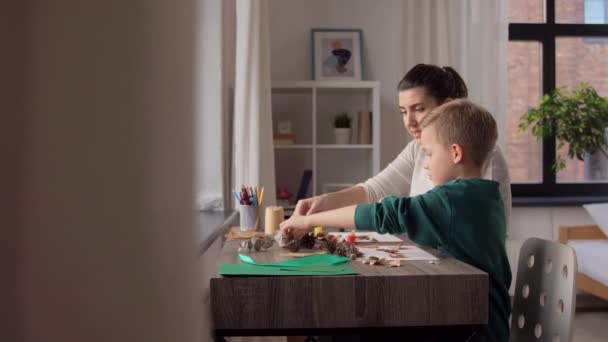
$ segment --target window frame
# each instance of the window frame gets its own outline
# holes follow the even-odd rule
[[[542,183],[515,183],[511,185],[514,204],[519,205],[571,205],[576,204],[608,201],[608,181],[604,183],[557,183],[555,174],[552,169],[552,164],[556,157],[556,146],[555,137],[550,137],[542,140]],[[541,72],[541,86],[543,94],[547,94],[556,88],[556,37],[608,37],[608,24],[568,24],[555,22],[555,0],[545,0],[546,21],[542,23],[509,23],[508,32],[508,41],[533,41],[541,43],[541,59],[542,63]]]

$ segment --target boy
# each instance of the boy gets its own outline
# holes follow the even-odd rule
[[[493,341],[508,341],[509,335],[508,317],[511,311],[508,289],[511,281],[511,273],[505,249],[506,228],[503,204],[497,182],[481,179],[481,167],[495,144],[497,137],[496,123],[489,112],[467,100],[455,100],[438,107],[421,120],[422,131],[421,143],[426,156],[425,168],[435,187],[425,194],[408,198],[386,197],[381,202],[347,207],[306,216],[295,215],[281,224],[281,230],[293,229],[296,235],[308,231],[315,226],[332,226],[394,234],[406,232],[414,242],[436,248],[489,274],[489,319],[487,328],[482,333],[482,340]]]

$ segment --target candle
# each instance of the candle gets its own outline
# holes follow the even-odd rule
[[[276,230],[278,230],[281,222],[283,221],[284,215],[283,207],[268,206],[265,210],[265,235],[274,236]]]

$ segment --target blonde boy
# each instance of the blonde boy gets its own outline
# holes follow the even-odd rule
[[[436,108],[421,121],[422,132],[421,143],[426,156],[425,167],[435,188],[422,195],[407,198],[387,197],[378,203],[357,205],[305,216],[294,216],[281,224],[281,230],[292,229],[297,233],[303,233],[315,226],[332,226],[394,234],[406,232],[414,242],[436,248],[489,274],[489,320],[487,328],[481,332],[482,340],[493,341],[508,341],[509,335],[508,318],[511,310],[508,290],[511,280],[510,269],[504,246],[506,231],[504,208],[497,182],[481,179],[481,167],[496,143],[497,135],[496,123],[489,112],[467,100],[454,100]]]

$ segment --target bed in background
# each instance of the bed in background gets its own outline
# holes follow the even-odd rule
[[[593,225],[585,226],[562,226],[559,230],[559,241],[570,246],[576,250],[578,266],[577,283],[577,288],[606,300],[608,300],[608,239],[599,226]]]

